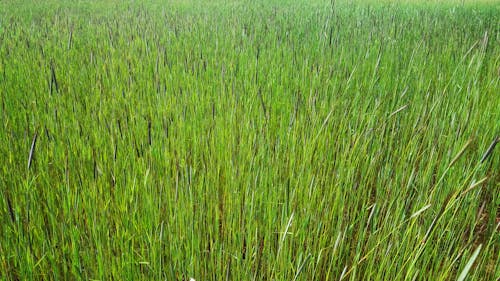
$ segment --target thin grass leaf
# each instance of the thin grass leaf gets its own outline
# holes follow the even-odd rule
[[[478,256],[482,247],[481,243],[476,249],[467,263],[459,276],[457,280],[458,281],[464,281],[472,266],[474,262]]]
[[[38,135],[38,132],[35,132],[34,136],[33,136],[31,145],[28,159],[28,163],[27,166],[28,170],[30,170],[33,160],[35,156],[35,152]]]

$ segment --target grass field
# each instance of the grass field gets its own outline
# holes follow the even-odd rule
[[[1,1],[0,11],[0,280],[263,280],[499,280],[500,271],[500,149],[493,147],[500,134],[500,1],[326,1],[316,0],[276,1],[47,1]]]

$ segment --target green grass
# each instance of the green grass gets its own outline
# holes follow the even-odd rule
[[[0,280],[17,280],[209,280],[457,280],[494,280],[500,277],[500,154],[497,146],[482,163],[481,158],[500,132],[500,3],[492,1],[427,1],[383,2],[336,1],[333,7],[326,1],[105,1],[51,1],[1,1],[0,9]]]

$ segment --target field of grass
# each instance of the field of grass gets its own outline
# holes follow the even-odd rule
[[[0,280],[263,280],[499,280],[500,271],[500,149],[492,149],[500,133],[500,2],[491,1],[365,1],[279,0],[267,1],[58,1],[1,1],[0,11]]]

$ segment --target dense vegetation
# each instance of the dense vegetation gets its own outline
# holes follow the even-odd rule
[[[143,280],[333,280],[494,280],[500,277],[500,152],[488,148],[500,136],[500,3],[466,1],[385,3],[334,1],[149,1],[140,3],[119,1],[51,1],[1,1],[0,9],[0,279],[13,280]]]

